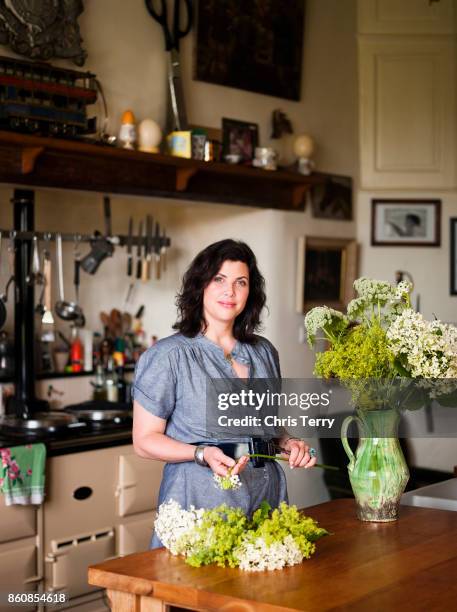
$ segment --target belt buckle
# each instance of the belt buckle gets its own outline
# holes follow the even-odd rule
[[[270,452],[270,441],[259,438],[249,438],[249,444],[250,454],[275,454]],[[270,460],[259,457],[253,457],[251,459],[254,468],[263,467],[265,466],[265,462]]]

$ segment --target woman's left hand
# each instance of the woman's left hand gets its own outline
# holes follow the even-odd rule
[[[290,468],[299,467],[309,468],[314,466],[317,462],[317,458],[310,455],[310,446],[302,440],[290,439],[280,445],[286,453],[283,453],[288,456]]]

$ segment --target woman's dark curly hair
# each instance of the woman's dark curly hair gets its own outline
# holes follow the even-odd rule
[[[176,303],[178,310],[178,320],[172,327],[188,337],[194,337],[200,332],[205,330],[207,326],[203,312],[203,296],[204,290],[218,273],[224,261],[240,261],[246,264],[249,270],[249,295],[244,309],[235,319],[233,330],[233,334],[236,339],[243,342],[256,343],[255,331],[261,327],[260,316],[266,301],[265,286],[265,281],[257,266],[256,256],[246,243],[230,239],[226,239],[210,245],[200,252],[194,259],[184,275],[181,290],[177,295]]]

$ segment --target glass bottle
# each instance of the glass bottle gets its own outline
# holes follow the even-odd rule
[[[113,359],[109,357],[105,381],[107,398],[108,402],[118,402],[118,385],[117,387],[118,378],[114,369]]]
[[[75,327],[73,327],[72,332],[72,341],[70,351],[70,360],[71,364],[72,372],[81,372],[83,368],[83,346],[81,341],[79,337],[78,329]]]
[[[117,378],[118,400],[120,402],[125,403],[128,401],[127,394],[127,384],[125,380],[124,373],[124,367],[119,365],[116,369]]]
[[[107,389],[106,385],[105,376],[102,365],[98,364],[96,367],[95,380],[91,383],[94,388],[92,396],[95,401],[107,401]]]

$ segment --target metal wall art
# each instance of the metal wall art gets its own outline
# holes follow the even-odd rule
[[[15,53],[37,60],[48,60],[52,58],[60,58],[71,59],[77,66],[83,66],[88,53],[81,46],[82,39],[77,21],[84,8],[82,0],[0,0],[0,44],[10,47]]]

